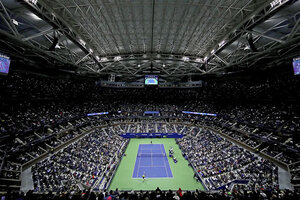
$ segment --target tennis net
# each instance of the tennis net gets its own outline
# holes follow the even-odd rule
[[[136,156],[141,157],[166,157],[166,154],[164,153],[138,153],[138,155]]]

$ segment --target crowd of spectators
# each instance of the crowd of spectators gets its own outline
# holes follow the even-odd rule
[[[20,175],[20,169],[15,170],[12,165],[20,166],[48,152],[52,149],[69,141],[85,132],[85,128],[92,127],[97,123],[106,123],[105,117],[109,119],[132,122],[127,124],[119,125],[117,129],[107,130],[109,132],[167,132],[190,133],[189,139],[197,140],[201,137],[200,130],[179,124],[175,126],[163,118],[177,121],[184,120],[192,121],[199,125],[211,127],[247,145],[273,157],[287,164],[292,164],[299,160],[300,145],[294,140],[296,134],[300,132],[299,104],[297,100],[299,96],[299,79],[292,77],[269,76],[261,79],[239,80],[205,81],[202,88],[190,89],[118,89],[101,88],[92,80],[82,80],[60,79],[29,74],[12,72],[7,77],[0,77],[0,135],[1,149],[0,156],[3,163],[0,176],[4,178],[18,179]],[[237,176],[248,175],[245,171],[253,168],[249,160],[267,167],[268,174],[274,170],[271,166],[236,147],[226,146],[226,142],[214,141],[215,137],[212,136],[212,143],[223,144],[224,150],[246,156],[242,164],[243,168],[238,168],[234,165],[230,167],[237,171]],[[210,188],[215,188],[232,179],[229,169],[225,168],[221,174],[212,174],[208,171],[202,171],[214,181]],[[132,124],[137,122],[136,117],[142,116],[145,110],[153,110],[160,111],[160,118],[153,120],[138,120],[138,125]],[[183,110],[212,113],[216,113],[217,117],[187,115],[182,113]],[[107,116],[91,118],[86,117],[86,113],[100,112],[104,111],[111,112]],[[232,156],[232,160],[215,161],[222,166],[235,161]],[[59,159],[62,155],[58,154],[50,159]],[[90,170],[94,170],[92,164]],[[264,186],[269,186],[269,182]]]
[[[177,132],[185,134],[184,138],[178,140],[178,143],[184,153],[184,156],[189,160],[191,164],[205,181],[206,186],[210,189],[217,189],[235,180],[248,180],[249,182],[244,189],[251,190],[276,188],[278,179],[277,174],[277,168],[269,162],[260,158],[236,145],[228,141],[211,131],[195,126],[188,126],[181,123],[164,120],[157,121],[152,119],[135,120],[129,119],[122,119],[114,121],[108,128],[102,128],[100,132],[96,134],[94,133],[73,144],[34,167],[35,176],[35,187],[37,192],[54,191],[59,192],[66,191],[68,188],[75,191],[81,187],[77,183],[93,186],[106,169],[108,162],[105,158],[99,158],[101,163],[91,160],[91,158],[81,157],[84,155],[93,155],[94,151],[97,155],[102,156],[101,149],[108,146],[97,141],[114,141],[109,145],[115,153],[118,146],[117,134],[129,132],[148,132],[152,129],[154,132],[167,133]],[[72,134],[65,134],[65,137],[73,138]],[[113,157],[110,153],[108,157]]]
[[[205,87],[193,90],[189,89],[183,90],[165,89],[150,91],[146,89],[107,89],[97,87],[93,81],[77,81],[65,80],[41,77],[34,75],[13,74],[3,79],[0,83],[1,94],[0,133],[9,133],[24,132],[50,124],[58,123],[64,120],[67,121],[77,117],[81,117],[86,113],[104,111],[126,111],[125,115],[133,112],[140,114],[146,110],[159,110],[163,116],[178,116],[177,112],[184,110],[198,111],[216,113],[227,120],[243,122],[250,126],[264,127],[276,132],[280,131],[287,134],[299,131],[300,125],[298,114],[300,106],[294,103],[273,105],[269,103],[260,102],[251,104],[243,102],[239,104],[219,103],[217,96],[223,95],[223,98],[231,98],[235,99],[239,96],[245,98],[242,93],[238,95],[228,94],[229,92],[234,93],[246,91],[245,87],[250,87],[251,92],[255,88],[261,88],[256,85],[267,83],[253,83],[251,87],[248,82],[242,84],[237,81],[221,82],[208,82]],[[297,85],[298,79],[289,80],[290,85],[289,90]],[[279,84],[274,79],[273,82],[268,81],[268,85]],[[296,89],[292,94],[298,98]]]
[[[20,178],[21,170],[21,165],[16,163],[9,162],[5,162],[2,168],[1,175],[0,173],[0,178],[13,179],[18,179]]]
[[[232,192],[227,192],[223,191],[217,192],[205,192],[197,190],[195,191],[182,191],[180,188],[176,191],[162,191],[158,188],[152,191],[139,191],[121,192],[117,190],[116,191],[92,192],[86,190],[69,193],[51,193],[37,194],[32,191],[28,191],[26,194],[22,193],[11,193],[3,194],[2,196],[6,200],[45,200],[43,199],[52,200],[117,200],[204,200],[202,199],[215,200],[219,199],[222,200],[240,200],[238,199],[249,200],[255,199],[262,200],[268,199],[277,200],[298,200],[300,197],[299,193],[286,190],[255,190],[249,191],[242,188],[237,185]]]
[[[196,136],[190,135],[177,140],[179,146],[183,152],[184,157],[189,160],[190,163],[203,179],[206,185],[210,189],[217,189],[230,183],[235,180],[246,180],[250,182],[246,186],[251,190],[256,189],[271,189],[277,187],[278,183],[278,176],[277,167],[266,160],[258,157],[252,153],[236,145],[214,133],[211,131],[201,131],[201,133]]]
[[[124,150],[125,140],[108,130],[109,129],[103,130],[100,129],[86,135],[83,138],[76,142],[71,144],[62,150],[43,161],[33,166],[33,172],[35,191],[44,192],[48,191],[59,192],[67,191],[76,189],[77,184],[78,185],[77,189],[81,189],[79,184],[83,184],[89,187],[97,187],[95,184],[99,182],[105,176],[107,176],[105,181],[108,181],[108,176],[112,176],[106,171],[112,171],[116,166]]]

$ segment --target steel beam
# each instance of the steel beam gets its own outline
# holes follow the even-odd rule
[[[271,40],[281,43],[285,43],[285,41],[284,41],[280,39],[279,39],[269,36],[263,34],[253,30],[252,31],[248,30],[245,31],[248,33],[249,33],[257,35]]]
[[[33,5],[25,0],[21,1],[31,10],[39,16],[42,16],[43,20],[45,20],[51,25],[55,28],[59,28],[60,29],[62,34],[63,34],[68,38],[81,49],[85,52],[87,53],[91,52],[89,50],[79,42],[78,39],[80,36],[68,23],[59,16],[57,15],[53,15],[54,11],[47,5],[40,1],[36,4],[38,5]],[[100,63],[97,60],[95,56],[91,54],[91,58],[101,67],[102,67]]]
[[[268,16],[276,11],[281,6],[286,4],[289,0],[283,0],[281,4],[274,7],[271,7],[270,3],[274,1],[272,0],[268,0],[262,5],[258,8],[256,8],[254,12],[249,15],[237,25],[236,26],[232,28],[232,30],[228,32],[228,34],[220,40],[217,44],[217,45],[222,41],[227,41],[223,46],[219,47],[220,46],[214,47],[213,49],[209,49],[211,50],[215,49],[215,54],[216,54],[221,51],[227,46],[243,35],[245,33],[244,32],[240,30],[249,30]],[[208,61],[209,60],[214,56],[212,55],[208,57]]]
[[[12,19],[8,13],[8,12],[2,2],[2,0],[0,0],[0,5],[6,17],[6,19],[1,13],[1,16],[3,19],[7,24],[13,33],[16,37],[20,37],[19,33],[12,20]]]
[[[244,63],[248,62],[252,60],[254,60],[260,57],[268,55],[269,53],[276,52],[276,51],[286,47],[291,46],[291,45],[300,43],[300,36],[297,37],[292,39],[274,47],[267,50],[263,52],[257,52],[252,56],[247,56],[247,58],[243,59],[243,60],[227,66],[226,67],[218,68],[218,72],[220,69],[224,69],[230,67],[242,65]]]
[[[39,33],[32,35],[22,39],[24,41],[32,40],[32,39],[45,35],[50,33],[54,31],[53,27],[52,29],[51,27],[50,29],[48,29]]]

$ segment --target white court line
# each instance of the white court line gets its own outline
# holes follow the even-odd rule
[[[138,159],[139,157],[137,156],[136,162],[135,162],[135,166],[137,165],[137,172],[139,171],[139,159]],[[138,153],[137,154],[139,153],[139,150],[140,150],[141,146],[139,144]],[[134,178],[134,171],[133,172],[132,178]],[[136,177],[138,177],[138,172],[137,174]],[[134,170],[135,170],[135,167],[134,167]],[[138,165],[137,164],[138,164]]]
[[[151,167],[153,167],[153,162],[152,153],[153,153],[151,148]]]
[[[147,179],[172,179],[175,177],[147,177]],[[141,178],[132,177],[132,179],[139,179]]]
[[[145,147],[143,144],[139,144],[138,154],[143,152],[141,151],[144,150],[151,150],[151,155],[150,157],[151,161],[151,165],[149,166],[141,166],[140,163],[142,157],[138,157],[140,158],[136,160],[136,164],[138,164],[137,169],[137,173],[136,177],[131,177],[134,179],[140,179],[140,177],[138,177],[138,174],[140,170],[140,168],[145,167],[160,167],[165,169],[167,176],[168,177],[151,177],[147,179],[167,178],[169,178],[173,179],[174,178],[171,171],[171,176],[169,176],[165,159],[165,157],[162,157],[164,165],[162,166],[154,166],[153,164],[153,160],[152,156],[153,150],[161,150],[161,153],[166,153],[163,144],[157,144],[157,145],[159,148],[152,149],[154,148],[149,149],[147,148],[142,148]],[[167,154],[166,155],[167,157]],[[167,161],[168,163],[168,160]]]
[[[166,161],[168,164],[170,171],[171,174],[170,174],[172,178],[173,176],[172,172],[171,167],[168,160],[168,156],[166,155],[165,159],[166,157]],[[163,147],[165,151],[164,144],[163,146]]]
[[[138,166],[136,178],[137,176],[138,178],[140,166],[140,158],[142,157],[139,157],[138,160]]]
[[[166,168],[165,157],[163,157],[164,166],[165,172],[166,170],[167,177],[169,177],[167,170],[168,171]],[[163,150],[162,148],[160,149]],[[162,145],[160,146],[162,147]]]

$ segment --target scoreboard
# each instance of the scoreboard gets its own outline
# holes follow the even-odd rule
[[[10,59],[8,57],[2,56],[0,54],[0,74],[4,74],[4,75],[8,74],[10,65]]]
[[[300,75],[300,58],[295,58],[294,60],[293,58],[293,63],[294,75]]]
[[[156,75],[145,75],[145,85],[158,85],[158,76]]]

